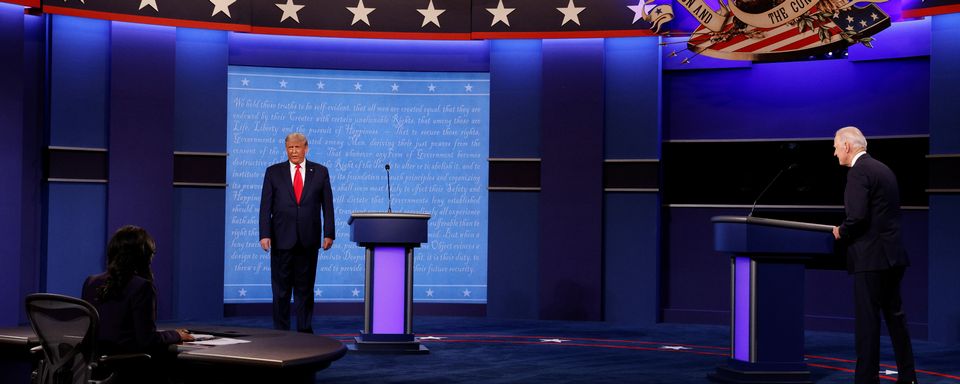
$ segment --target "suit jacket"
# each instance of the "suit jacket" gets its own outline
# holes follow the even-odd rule
[[[100,315],[98,342],[100,351],[106,354],[121,353],[154,353],[182,340],[176,330],[156,331],[156,289],[152,282],[137,276],[132,277],[123,289],[119,296],[101,302],[97,297],[97,289],[107,281],[108,273],[104,273],[89,276],[83,284],[82,298],[94,305]]]
[[[333,199],[328,170],[323,165],[305,160],[304,179],[304,183],[300,204],[296,202],[288,160],[268,167],[265,173],[259,212],[259,228],[260,238],[270,238],[273,246],[279,249],[293,249],[299,237],[302,246],[309,249],[319,249],[324,237],[335,238],[335,233]]]
[[[839,227],[841,239],[846,239],[847,249],[847,268],[849,273],[883,270],[893,267],[905,267],[909,265],[908,256],[902,244],[900,229],[900,201],[896,176],[888,167],[868,154],[863,154],[848,171],[844,197],[846,218]]]

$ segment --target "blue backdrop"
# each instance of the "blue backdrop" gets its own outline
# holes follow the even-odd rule
[[[310,141],[308,159],[326,165],[331,173],[338,239],[333,250],[321,252],[315,289],[316,301],[362,301],[364,250],[349,242],[347,221],[352,212],[384,211],[388,208],[384,164],[391,163],[393,211],[431,213],[429,242],[415,252],[415,301],[463,302],[486,303],[487,249],[487,166],[489,127],[489,75],[485,73],[391,72],[349,71],[231,66],[228,77],[228,150],[224,302],[270,302],[269,255],[258,247],[258,208],[264,168],[286,159],[282,140],[289,132],[303,132]]]

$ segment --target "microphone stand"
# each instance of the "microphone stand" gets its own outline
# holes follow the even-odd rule
[[[392,199],[391,195],[390,178],[390,165],[386,163],[385,168],[387,175],[387,182],[388,186],[387,190],[388,194],[388,213],[392,213]]]

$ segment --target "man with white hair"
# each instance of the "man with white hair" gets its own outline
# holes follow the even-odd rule
[[[850,126],[839,129],[834,138],[835,155],[841,165],[849,167],[844,195],[845,221],[833,230],[834,237],[847,246],[847,270],[854,278],[856,366],[855,383],[879,383],[880,323],[881,313],[886,322],[895,353],[898,370],[898,383],[916,383],[913,353],[900,293],[901,281],[909,261],[901,240],[900,225],[900,201],[896,176],[886,165],[868,155],[866,138],[858,128]]]

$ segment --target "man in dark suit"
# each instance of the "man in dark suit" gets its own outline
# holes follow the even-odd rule
[[[271,276],[274,328],[284,330],[290,330],[290,297],[292,289],[298,332],[313,333],[312,322],[317,261],[319,249],[330,250],[335,238],[333,200],[328,169],[320,164],[304,160],[309,149],[306,137],[298,132],[286,136],[285,145],[288,161],[272,165],[266,169],[262,191],[259,220],[260,246],[271,254]]]
[[[912,348],[900,294],[900,284],[909,261],[901,240],[900,227],[900,201],[896,176],[888,167],[866,153],[867,143],[861,131],[854,127],[845,127],[837,131],[834,141],[835,154],[841,165],[849,167],[844,195],[845,219],[841,225],[832,230],[836,239],[847,245],[847,271],[854,276],[856,366],[855,383],[875,383],[879,382],[880,324],[881,313],[886,322],[894,349],[898,371],[898,383],[915,383],[916,377]]]

